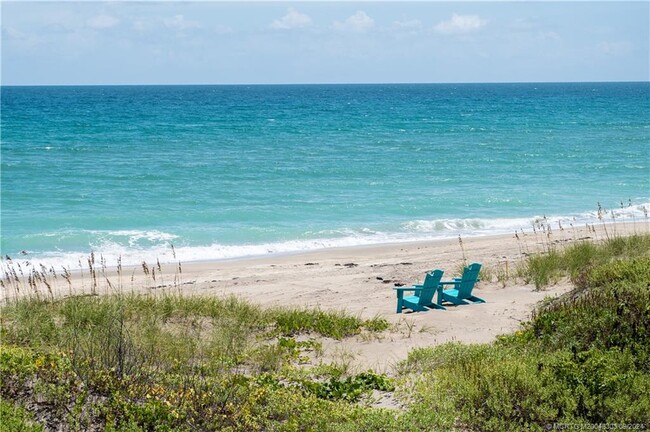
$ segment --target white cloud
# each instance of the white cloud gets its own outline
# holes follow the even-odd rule
[[[459,15],[454,13],[450,19],[439,23],[435,26],[435,30],[439,33],[444,34],[464,34],[476,31],[485,26],[486,22],[477,15]]]
[[[8,40],[23,40],[27,38],[27,35],[21,31],[12,27],[4,27],[6,28],[2,28],[2,32],[3,38],[7,39]]]
[[[223,35],[225,34],[229,34],[233,32],[233,30],[231,27],[219,24],[216,24],[212,29],[215,33]]]
[[[301,28],[309,26],[312,22],[311,18],[308,15],[298,12],[295,8],[289,7],[286,15],[280,19],[274,20],[270,26],[271,28],[275,29],[286,30],[296,28]]]
[[[22,49],[31,48],[38,45],[42,40],[34,34],[25,33],[20,30],[10,26],[2,27],[1,34],[4,42],[14,44]]]
[[[154,26],[152,22],[144,20],[137,20],[132,23],[133,30],[134,29],[137,31],[146,31],[151,30]]]
[[[211,31],[217,34],[227,34],[232,32],[232,28],[220,24],[204,25],[198,21],[187,19],[183,14],[178,14],[170,17],[157,16],[141,17],[132,21],[131,24],[132,29],[138,32],[153,34],[161,29],[166,29],[174,31],[179,35],[184,36],[186,30],[197,29]]]
[[[524,17],[526,18],[516,18],[509,26],[511,30],[518,32],[527,32],[537,30],[539,27],[538,23],[532,18]]]
[[[87,21],[88,26],[95,29],[105,29],[113,27],[119,23],[119,20],[109,15],[98,15],[91,18]]]
[[[394,28],[398,29],[407,30],[411,30],[413,31],[422,29],[422,24],[420,20],[414,19],[413,20],[395,21],[393,24]]]
[[[625,54],[630,52],[632,47],[630,43],[626,42],[601,42],[599,46],[600,51],[607,55],[611,55],[615,56]]]
[[[370,29],[374,26],[374,20],[363,11],[357,11],[355,14],[349,17],[342,23],[337,21],[333,23],[333,27],[337,30],[344,30],[349,31],[362,32],[366,31]]]
[[[561,36],[556,32],[552,31],[547,31],[549,32],[539,32],[538,35],[538,39],[545,41],[558,42],[562,40]]]
[[[199,28],[202,26],[198,22],[194,21],[186,20],[183,15],[178,14],[171,18],[163,18],[163,24],[167,27],[173,29],[180,30],[184,30],[194,28]]]

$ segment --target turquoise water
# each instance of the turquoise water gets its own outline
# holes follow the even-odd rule
[[[625,217],[643,217],[642,206],[650,203],[650,83],[240,86],[1,87],[2,190],[1,254],[68,266],[92,251],[114,261],[121,255],[124,263],[137,263],[145,259],[172,260],[171,244],[182,261],[227,258],[339,246],[498,233],[528,228],[540,216],[579,223],[594,219],[598,202]]]

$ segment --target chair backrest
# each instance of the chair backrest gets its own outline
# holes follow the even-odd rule
[[[435,270],[426,274],[422,290],[419,295],[418,305],[430,305],[433,301],[433,297],[439,285],[443,275],[443,270]]]
[[[472,291],[478,279],[481,267],[481,263],[473,263],[464,269],[460,284],[458,288],[458,298],[462,299],[472,297]]]

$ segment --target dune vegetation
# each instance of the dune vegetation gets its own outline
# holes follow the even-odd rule
[[[527,256],[518,273],[538,290],[562,277],[570,278],[575,288],[562,297],[543,302],[516,333],[501,336],[493,344],[467,345],[452,343],[415,350],[388,375],[370,371],[355,373],[343,362],[319,362],[322,338],[374,337],[389,329],[390,323],[381,317],[365,320],[342,312],[291,308],[263,308],[237,298],[184,296],[176,293],[135,295],[29,296],[10,300],[2,307],[0,358],[0,431],[72,430],[143,431],[298,431],[545,430],[573,425],[620,425],[630,429],[650,428],[650,234],[613,237],[600,242],[580,241]],[[382,408],[377,402],[384,397],[395,401],[391,408]]]

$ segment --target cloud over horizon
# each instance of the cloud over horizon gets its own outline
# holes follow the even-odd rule
[[[163,21],[164,25],[168,28],[178,30],[183,30],[195,28],[201,28],[201,24],[197,21],[189,20],[185,19],[184,15],[178,14],[170,18],[164,18]]]
[[[459,15],[454,13],[451,18],[451,19],[438,23],[434,28],[438,33],[447,35],[460,34],[465,34],[479,30],[486,25],[487,21],[482,19],[477,15]]]
[[[359,32],[364,32],[374,27],[375,21],[364,11],[358,10],[354,15],[350,16],[343,22],[335,21],[332,27],[337,30]]]
[[[105,29],[110,28],[116,26],[119,22],[119,20],[109,15],[102,14],[93,17],[87,20],[88,26],[94,29]]]
[[[422,29],[423,26],[421,21],[417,19],[413,19],[411,20],[402,20],[394,21],[393,23],[393,27],[397,29],[418,30]]]
[[[293,7],[289,7],[286,15],[279,19],[274,20],[270,26],[271,28],[281,30],[288,30],[296,28],[303,28],[311,25],[312,23],[311,17],[305,14],[299,12],[295,9]]]

